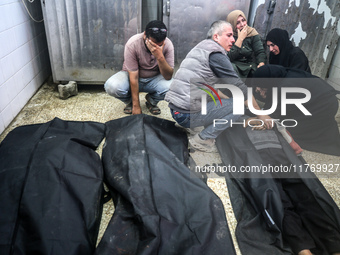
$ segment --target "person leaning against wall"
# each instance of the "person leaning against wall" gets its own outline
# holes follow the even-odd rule
[[[274,28],[267,34],[266,39],[266,43],[268,47],[270,52],[269,57],[269,64],[280,65],[287,68],[292,68],[297,69],[311,73],[311,70],[309,66],[309,62],[307,57],[303,51],[299,47],[295,47],[291,41],[290,42],[289,36],[287,31],[279,28]]]
[[[229,127],[230,123],[222,125],[213,125],[215,119],[222,119],[230,121],[236,121],[242,116],[233,114],[233,98],[225,98],[221,99],[221,104],[216,104],[211,100],[207,102],[207,114],[201,114],[201,99],[204,92],[197,87],[194,81],[211,81],[208,84],[214,88],[218,78],[222,78],[224,83],[233,85],[237,87],[242,91],[243,95],[247,98],[247,87],[236,74],[227,55],[234,42],[233,32],[231,24],[222,20],[213,22],[207,34],[207,38],[199,43],[190,51],[182,62],[165,97],[165,101],[169,102],[169,107],[173,118],[181,127],[192,129],[199,126],[205,126],[202,131],[189,138],[189,142],[192,148],[207,152],[212,152],[216,150],[215,143],[215,138],[227,128]],[[271,117],[263,115],[257,117],[263,121],[268,129],[272,128]],[[259,110],[259,107],[253,96],[251,97],[252,103],[255,109]],[[248,106],[248,99],[243,103]]]
[[[161,110],[156,104],[163,99],[170,86],[174,68],[174,47],[171,41],[167,37],[167,29],[164,23],[155,19],[147,24],[144,32],[132,36],[126,43],[124,51],[124,61],[122,70],[109,78],[104,85],[106,92],[110,95],[120,100],[125,103],[124,113],[129,114],[142,114],[139,98],[139,92],[144,92],[149,93],[145,96],[147,109],[154,115],[160,114]]]
[[[227,21],[232,24],[234,34],[235,42],[234,44],[228,53],[229,58],[232,63],[235,70],[238,74],[240,78],[244,78],[251,77],[253,72],[259,67],[265,64],[266,60],[266,56],[262,41],[258,33],[255,28],[249,27],[247,24],[247,20],[244,13],[239,10],[233,10],[227,17]]]

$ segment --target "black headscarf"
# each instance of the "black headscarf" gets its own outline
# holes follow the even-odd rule
[[[273,28],[268,34],[266,38],[266,41],[270,41],[279,47],[280,51],[279,55],[275,55],[271,52],[269,55],[269,63],[272,64],[277,65],[281,65],[287,67],[289,64],[289,57],[288,52],[292,51],[294,46],[293,45],[291,41],[289,40],[289,36],[287,31],[279,28]]]
[[[286,77],[287,73],[287,69],[285,67],[278,65],[268,64],[270,65],[266,65],[262,66],[255,71],[257,72],[254,72],[253,78],[282,78]]]
[[[260,67],[254,72],[252,81],[251,82],[253,88],[258,87],[271,89],[273,87],[296,87],[308,89],[312,94],[312,99],[317,98],[321,96],[335,96],[338,92],[325,81],[318,77],[313,75],[308,72],[292,68],[287,68],[280,65],[275,65],[269,64]]]
[[[289,39],[289,36],[287,31],[279,28],[274,28],[267,34],[266,41],[270,41],[272,42],[279,47],[280,53],[277,55],[272,54],[274,53],[270,53],[269,60],[270,64],[276,64],[288,67],[289,63],[289,56],[287,53],[291,51],[294,47],[292,43]]]
[[[291,87],[307,89],[311,94],[311,99],[305,105],[308,109],[308,110],[314,114],[320,113],[321,109],[325,109],[328,104],[328,100],[335,97],[338,92],[324,80],[305,71],[288,68],[278,65],[271,65],[269,64],[258,68],[254,73],[251,83],[253,88],[259,87],[263,88],[267,88],[267,96],[264,100],[265,105],[264,108],[269,109],[272,104],[272,88],[274,87],[278,88],[278,99],[280,102],[281,92],[281,88],[287,88]],[[297,98],[296,99],[304,97],[304,95],[300,93],[289,93],[289,99]],[[279,112],[281,103],[279,102],[277,109],[273,114],[276,118],[280,116]],[[288,106],[287,109],[296,109],[296,106]],[[298,109],[297,111],[291,112],[292,114],[301,113]]]
[[[287,128],[294,138],[302,148],[318,152],[334,155],[340,155],[340,136],[338,127],[334,117],[338,109],[338,101],[335,95],[338,93],[335,89],[324,80],[305,71],[283,67],[278,65],[265,65],[255,70],[251,83],[253,87],[267,88],[267,96],[265,100],[264,109],[270,109],[272,105],[272,87],[278,87],[278,101],[276,110],[270,116],[276,119],[295,119],[299,124],[295,127]],[[281,115],[281,88],[290,88],[294,87],[307,89],[311,94],[311,99],[302,105],[313,115],[304,115],[295,105],[287,104],[287,111],[286,115]],[[295,99],[304,98],[303,93],[293,93],[289,92],[288,99]]]
[[[251,84],[255,91],[256,86],[257,87],[265,88],[269,89],[268,90],[267,96],[268,95],[266,102],[268,100],[271,94],[271,91],[272,87],[278,87],[282,85],[283,79],[287,76],[288,72],[286,68],[282,66],[278,65],[274,65],[268,64],[270,65],[266,65],[262,66],[255,71],[251,80]]]
[[[289,36],[287,31],[279,28],[274,28],[267,34],[266,41],[270,41],[279,47],[280,52],[277,56],[270,51],[269,58],[269,64],[281,65],[287,67],[298,69],[309,72],[311,72],[309,67],[308,60],[305,54],[299,47],[295,47],[290,40]]]

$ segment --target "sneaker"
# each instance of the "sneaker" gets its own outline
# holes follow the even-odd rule
[[[200,151],[207,152],[217,152],[217,149],[215,145],[215,139],[208,139],[204,140],[200,138],[198,133],[193,136],[194,137],[189,138],[189,142],[192,148],[193,148]]]

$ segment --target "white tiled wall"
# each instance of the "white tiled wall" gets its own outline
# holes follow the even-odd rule
[[[329,72],[329,77],[327,80],[334,88],[340,91],[340,39],[339,42],[330,67]],[[340,98],[340,95],[338,95],[338,98]]]
[[[0,14],[1,18],[0,27],[0,118],[0,132],[1,134],[37,90],[49,76],[51,72],[44,26],[43,22],[39,23],[33,22],[30,18],[23,5],[22,0],[0,0]],[[39,14],[40,0],[34,0],[32,4],[28,0],[23,1],[31,8],[32,16]]]

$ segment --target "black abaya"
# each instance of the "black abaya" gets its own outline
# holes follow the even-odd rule
[[[297,126],[287,128],[297,143],[303,148],[308,150],[327,154],[340,156],[340,136],[338,127],[335,118],[338,108],[338,100],[336,97],[337,91],[322,79],[307,72],[299,70],[287,68],[276,65],[268,65],[258,68],[252,80],[252,86],[257,87],[268,88],[266,95],[264,109],[270,109],[272,105],[272,87],[278,87],[278,102],[276,110],[270,116],[276,119],[292,119],[297,122]],[[311,96],[310,100],[302,105],[312,114],[306,116],[295,104],[287,104],[287,111],[285,116],[281,108],[281,92],[282,88],[301,88],[306,89],[310,92]],[[297,99],[306,97],[301,93],[287,93],[287,98],[292,99]],[[286,122],[285,125],[293,126],[294,122]]]

